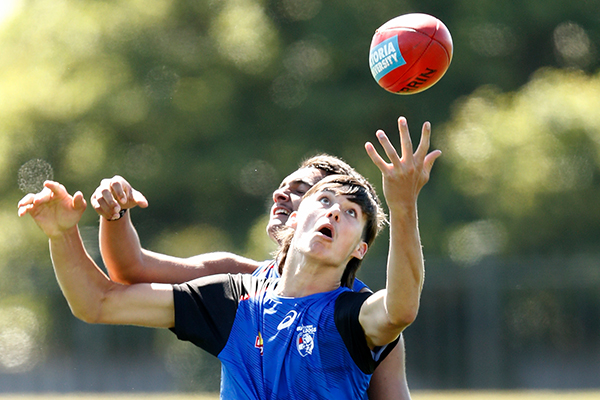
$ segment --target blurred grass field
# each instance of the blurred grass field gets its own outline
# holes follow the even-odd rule
[[[519,400],[561,400],[565,399],[574,400],[600,400],[600,391],[412,391],[412,400]],[[5,400],[57,400],[61,399],[72,400],[98,400],[102,399],[119,400],[134,400],[138,399],[153,400],[218,400],[218,394],[174,394],[152,393],[122,394],[106,393],[75,393],[71,394],[20,394],[0,395],[0,399]]]

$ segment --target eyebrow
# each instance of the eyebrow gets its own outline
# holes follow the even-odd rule
[[[279,187],[280,188],[281,188],[286,185],[290,186],[304,184],[310,187],[311,187],[315,185],[312,185],[306,181],[301,179],[295,179],[289,182],[282,182]]]
[[[326,187],[319,191],[314,194],[321,193],[328,193],[334,196],[335,197],[342,197],[347,201],[357,206],[359,210],[360,210],[362,214],[366,214],[360,202],[354,199],[356,198],[350,194],[338,193],[331,189]]]

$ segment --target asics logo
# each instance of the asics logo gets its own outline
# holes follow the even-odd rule
[[[280,323],[277,328],[278,330],[282,330],[287,328],[293,323],[297,316],[297,312],[293,310],[291,311],[290,311]]]

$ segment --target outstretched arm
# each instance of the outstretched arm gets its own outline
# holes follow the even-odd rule
[[[111,281],[98,267],[87,253],[82,242],[77,225],[86,207],[85,201],[80,191],[71,197],[64,187],[56,182],[46,181],[43,190],[37,194],[28,194],[18,203],[18,215],[23,216],[29,214],[49,238],[51,256],[57,280],[66,299],[74,315],[88,323],[128,324],[155,327],[172,327],[174,323],[174,312],[172,288],[170,285],[148,284],[125,286]]]
[[[406,120],[403,116],[398,121],[401,145],[401,158],[383,131],[378,131],[376,135],[391,163],[386,162],[369,142],[365,146],[366,150],[372,160],[382,173],[383,191],[389,211],[390,229],[390,240],[388,257],[386,289],[377,292],[367,300],[361,309],[359,319],[365,331],[369,345],[373,347],[387,344],[396,338],[402,330],[412,323],[417,316],[424,277],[424,264],[418,227],[417,200],[420,190],[428,181],[434,162],[442,153],[438,150],[428,153],[429,149],[431,128],[427,122],[423,125],[421,139],[418,147],[414,154]]]
[[[231,253],[223,252],[208,253],[188,258],[180,258],[154,252],[142,248],[138,234],[132,222],[129,210],[119,219],[119,211],[129,209],[138,206],[144,208],[148,206],[148,202],[141,192],[137,191],[122,176],[115,176],[110,179],[104,179],[91,197],[91,203],[93,207],[100,216],[100,247],[103,260],[111,278],[118,282],[128,284],[145,282],[182,283],[199,277],[221,273],[251,273],[259,266],[258,262]]]

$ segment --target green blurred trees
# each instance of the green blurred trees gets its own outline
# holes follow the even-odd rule
[[[460,259],[468,255],[457,247],[461,241],[477,240],[482,247],[480,255],[493,254],[571,254],[579,252],[597,252],[600,235],[598,224],[600,213],[599,195],[600,149],[600,119],[596,111],[600,103],[600,75],[587,76],[578,71],[539,70],[530,82],[517,92],[501,93],[490,87],[483,87],[468,97],[456,103],[453,118],[444,126],[443,133],[438,136],[438,146],[446,150],[449,184],[463,196],[470,206],[472,215],[485,221],[471,222],[447,231],[450,235],[448,244],[450,253]]]
[[[27,292],[37,297],[50,296],[50,305],[61,301],[52,276],[45,238],[29,219],[17,220],[15,205],[25,188],[40,187],[33,172],[40,171],[89,197],[102,179],[120,173],[148,197],[150,208],[132,212],[145,247],[181,256],[214,250],[229,250],[263,258],[273,249],[264,234],[264,215],[272,190],[304,157],[323,151],[343,157],[379,186],[381,178],[362,147],[381,127],[397,141],[396,117],[406,115],[416,139],[424,119],[433,122],[433,144],[444,152],[420,200],[421,229],[426,253],[469,264],[487,255],[514,255],[595,250],[599,243],[600,211],[598,201],[600,133],[597,113],[600,90],[598,79],[599,2],[524,1],[517,5],[495,1],[425,2],[396,1],[246,0],[9,0],[0,14],[0,110],[0,222],[5,228],[0,236],[0,292],[3,299]],[[386,20],[406,12],[427,12],[442,18],[454,36],[455,54],[449,72],[435,87],[417,96],[400,97],[381,90],[369,74],[367,56],[372,33]],[[87,243],[94,249],[97,217],[90,208],[83,217]],[[387,251],[385,244],[374,247],[373,260],[379,260]]]

